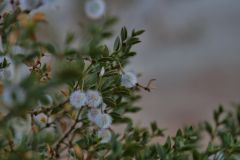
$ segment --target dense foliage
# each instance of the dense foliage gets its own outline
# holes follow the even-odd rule
[[[134,30],[130,32],[123,26],[119,36],[115,39],[114,46],[110,48],[102,43],[103,40],[112,36],[111,26],[117,21],[115,17],[107,17],[96,23],[92,22],[85,26],[85,31],[87,35],[83,44],[76,48],[72,47],[77,35],[69,32],[63,46],[59,47],[53,43],[39,40],[36,35],[38,25],[47,25],[43,12],[31,12],[43,3],[37,3],[31,8],[21,8],[16,1],[11,1],[12,9],[5,11],[4,7],[5,3],[1,2],[1,21],[0,28],[2,44],[0,54],[0,97],[0,159],[88,159],[124,159],[153,160],[157,159],[164,160],[184,160],[188,159],[199,160],[239,160],[240,144],[240,106],[235,106],[233,112],[224,110],[221,105],[213,114],[214,123],[206,122],[194,127],[188,127],[178,130],[175,136],[166,136],[163,129],[159,128],[155,122],[151,123],[148,129],[135,126],[130,115],[142,110],[134,104],[140,98],[139,91],[150,92],[153,78],[145,85],[139,84],[135,73],[126,71],[125,68],[130,58],[136,54],[132,48],[140,42],[139,36],[145,31],[141,30]],[[113,128],[121,124],[125,128],[121,133],[117,133]],[[90,14],[91,18],[96,18],[102,13]],[[87,7],[91,9],[91,3]]]

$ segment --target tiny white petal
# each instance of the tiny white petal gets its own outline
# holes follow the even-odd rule
[[[96,122],[96,118],[100,113],[101,115],[101,110],[96,108],[91,108],[88,113],[88,119],[93,122]]]
[[[137,77],[134,73],[130,72],[126,72],[122,74],[121,79],[121,85],[127,87],[125,88],[130,88],[134,87],[137,83]]]
[[[96,125],[101,128],[109,128],[112,123],[112,119],[110,115],[103,113],[104,114],[100,114],[96,116],[95,121]]]
[[[110,131],[106,129],[102,129],[98,131],[97,134],[100,139],[101,137],[101,141],[99,142],[104,143],[108,143],[111,139],[112,136]]]
[[[86,101],[87,99],[85,93],[79,90],[78,91],[74,91],[70,96],[70,104],[76,108],[79,109],[83,106],[86,105]]]
[[[2,96],[3,102],[6,105],[10,107],[11,107],[16,104],[22,104],[24,101],[25,103],[26,95],[25,91],[21,88],[17,86],[10,86],[12,87],[7,87],[5,88]]]
[[[89,89],[86,93],[87,99],[87,104],[88,106],[97,108],[102,102],[102,100],[103,102],[102,97],[98,91],[90,90]]]
[[[99,76],[102,77],[103,76],[105,72],[105,68],[103,67],[102,66]]]
[[[85,5],[85,10],[86,14],[89,18],[96,19],[100,18],[101,17],[105,14],[106,6],[105,2],[102,0],[88,0]]]

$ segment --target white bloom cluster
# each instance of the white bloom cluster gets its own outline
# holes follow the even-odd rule
[[[103,16],[106,10],[106,5],[104,1],[102,0],[88,0],[85,4],[85,12],[88,17],[92,19],[97,19]]]
[[[70,104],[77,109],[79,109],[85,105],[86,105],[91,108],[89,110],[89,111],[87,115],[89,120],[98,126],[100,129],[98,133],[98,134],[101,139],[101,143],[107,143],[111,138],[111,134],[109,130],[108,132],[108,129],[112,123],[112,119],[110,115],[108,115],[108,114],[101,112],[105,110],[106,105],[103,101],[101,94],[97,91],[93,90],[88,90],[86,93],[82,91],[78,90],[76,91],[74,91],[70,96]]]
[[[134,73],[130,72],[124,72],[121,76],[121,85],[127,88],[131,88],[135,86],[136,86],[137,82],[137,77]]]
[[[6,61],[8,65],[6,67],[2,68],[0,68],[0,80],[12,80],[14,76],[14,68],[13,63],[11,59],[5,56],[0,56],[0,63],[3,64],[4,62],[5,61]]]
[[[90,121],[94,123],[100,128],[97,134],[100,139],[101,137],[101,143],[106,143],[110,141],[111,139],[111,133],[108,129],[112,123],[112,119],[111,116],[105,113],[102,113],[102,110],[104,110],[105,105],[103,102],[102,108],[91,108],[88,113],[88,117]]]
[[[26,98],[26,94],[25,92],[21,87],[17,86],[8,86],[6,87],[5,87],[2,97],[3,102],[6,106],[11,107],[17,104],[18,105],[23,104],[25,102]]]
[[[102,102],[103,102],[102,97],[98,91],[92,90],[88,90],[86,93],[82,91],[78,90],[76,91],[74,91],[70,96],[70,104],[74,106],[75,108],[80,109],[82,106],[87,105],[90,107],[94,107],[95,108],[99,107]]]

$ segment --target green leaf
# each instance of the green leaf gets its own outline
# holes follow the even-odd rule
[[[114,49],[113,47],[114,51],[118,51],[120,47],[121,44],[120,39],[118,36],[115,40],[114,45]]]
[[[123,27],[121,30],[121,36],[122,42],[126,40],[128,35],[128,33],[126,27]]]

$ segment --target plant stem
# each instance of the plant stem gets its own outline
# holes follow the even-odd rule
[[[58,152],[61,145],[64,141],[67,137],[68,139],[68,137],[72,132],[75,128],[78,123],[79,121],[80,123],[79,118],[80,114],[83,108],[83,107],[79,110],[74,123],[73,124],[69,129],[62,137],[58,142],[56,145],[55,150],[57,159],[58,157],[59,159],[60,154],[59,156],[59,152]]]

